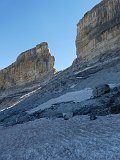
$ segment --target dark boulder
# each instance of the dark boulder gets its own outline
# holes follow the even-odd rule
[[[110,92],[110,88],[108,84],[103,84],[96,86],[93,90],[93,97],[96,98],[102,96],[102,95]]]

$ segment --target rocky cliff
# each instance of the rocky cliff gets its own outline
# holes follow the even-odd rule
[[[63,71],[58,72],[51,78],[48,76],[54,73],[54,58],[50,54],[47,43],[43,43],[30,50],[23,53],[18,57],[15,63],[0,72],[0,87],[6,88],[16,85],[18,86],[4,90],[0,90],[0,160],[46,160],[62,160],[60,159],[69,160],[90,160],[88,159],[96,160],[105,159],[112,160],[120,160],[120,77],[120,51],[119,45],[120,41],[119,24],[119,10],[120,4],[118,0],[104,0],[98,5],[85,15],[78,25],[78,32],[76,44],[77,46],[77,58],[74,62],[75,66],[72,66]],[[24,84],[33,81],[32,83]]]
[[[0,71],[0,88],[2,89],[12,87],[18,85],[24,84],[41,78],[49,73],[52,74],[54,74],[55,69],[53,68],[54,66],[54,62],[55,60],[53,56],[52,57],[49,51],[48,44],[45,42],[42,43],[37,45],[36,47],[26,51],[19,55],[16,61],[11,65],[4,69]]]
[[[102,55],[107,53],[111,53],[111,52],[120,50],[120,0],[103,0],[90,11],[86,13],[82,19],[81,19],[77,25],[77,32],[76,43],[77,57],[78,59],[82,59],[89,60],[97,56]]]

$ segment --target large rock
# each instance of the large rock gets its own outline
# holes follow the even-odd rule
[[[110,88],[108,84],[103,84],[96,86],[93,90],[93,97],[95,98],[101,96],[106,93],[109,93],[110,92]]]
[[[79,22],[77,25],[77,35],[76,39],[77,57],[79,61],[83,60],[90,60],[98,56],[99,58],[101,54],[102,55],[111,53],[120,51],[120,0],[103,0],[91,10],[85,14],[83,18]]]
[[[53,75],[55,70],[53,67],[54,67],[54,62],[55,60],[53,56],[52,57],[49,51],[48,44],[45,42],[42,43],[37,45],[36,47],[26,51],[19,55],[17,59],[13,64],[2,70],[0,70],[0,89],[4,89],[18,85],[24,84],[41,78],[49,73]]]
[[[116,114],[120,113],[120,93],[118,93],[118,96],[114,96],[111,100],[110,107],[110,112],[114,114]]]

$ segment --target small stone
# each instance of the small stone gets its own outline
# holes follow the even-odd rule
[[[63,116],[64,120],[67,120],[73,117],[73,113],[71,112],[66,112],[68,113],[63,113]]]
[[[90,115],[90,120],[94,120],[97,119],[96,115],[92,113]]]

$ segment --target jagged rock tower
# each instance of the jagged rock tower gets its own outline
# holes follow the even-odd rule
[[[91,10],[85,14],[83,18],[81,19],[77,25],[77,30],[76,45],[77,59],[78,61],[85,60],[90,60],[95,57],[105,55],[103,54],[108,54],[112,52],[116,52],[120,51],[120,0],[103,0]]]
[[[35,80],[40,79],[46,75],[50,73],[52,75],[53,75],[55,70],[54,67],[54,62],[55,60],[53,56],[51,56],[48,46],[49,45],[45,42],[42,43],[37,45],[36,47],[26,51],[19,55],[16,61],[11,65],[4,69],[0,71],[0,89],[4,89],[18,85],[19,85],[34,81]]]

